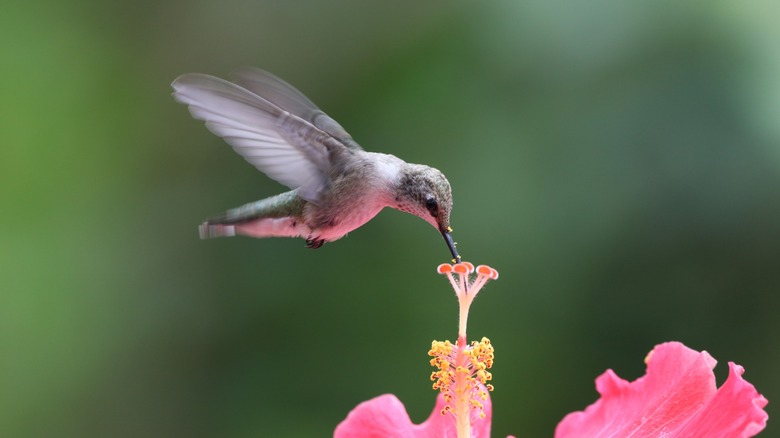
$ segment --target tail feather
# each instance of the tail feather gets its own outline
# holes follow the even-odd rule
[[[200,239],[205,239],[221,237],[230,237],[235,236],[235,225],[210,224],[209,222],[203,222],[199,227],[199,233]]]
[[[303,215],[306,201],[298,196],[297,192],[293,190],[272,197],[249,203],[204,220],[199,227],[200,238],[205,239],[217,237],[227,237],[239,234],[255,237],[286,236],[299,236],[304,232],[298,229],[304,225],[300,219]],[[308,234],[310,230],[306,226],[304,231]]]

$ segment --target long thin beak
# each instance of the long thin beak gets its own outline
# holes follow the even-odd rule
[[[453,263],[457,263],[461,262],[461,257],[458,253],[454,242],[449,230],[442,230],[441,233],[444,238],[451,253],[453,257]]]

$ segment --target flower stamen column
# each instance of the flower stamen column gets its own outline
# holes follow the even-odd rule
[[[469,262],[462,262],[454,265],[442,264],[437,268],[437,272],[447,276],[456,294],[459,304],[459,326],[456,346],[448,341],[433,341],[429,355],[433,357],[429,363],[439,370],[432,373],[433,389],[441,391],[446,403],[441,415],[453,414],[456,424],[458,438],[471,438],[472,422],[484,420],[483,403],[488,397],[487,391],[493,391],[493,386],[487,383],[493,378],[489,370],[492,366],[494,358],[493,348],[489,339],[483,337],[481,341],[474,341],[469,345],[466,332],[469,309],[471,304],[478,293],[489,280],[498,278],[498,271],[484,264],[476,268]],[[469,279],[476,271],[476,279]]]

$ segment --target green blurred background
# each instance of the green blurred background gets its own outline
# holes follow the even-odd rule
[[[170,81],[186,71],[226,76],[238,66],[261,66],[290,81],[344,126],[364,147],[440,168],[454,185],[454,233],[467,260],[497,267],[502,277],[487,287],[471,309],[470,336],[489,336],[496,347],[493,435],[550,436],[561,417],[596,400],[593,379],[610,366],[628,380],[643,375],[645,354],[657,343],[675,339],[717,357],[719,382],[725,378],[727,360],[746,366],[746,376],[769,400],[770,418],[780,404],[780,123],[780,6],[770,1],[497,2],[225,1],[9,1],[0,6],[0,387],[0,436],[190,437],[327,436],[357,403],[389,391],[399,396],[416,422],[428,417],[433,404],[427,352],[431,340],[456,338],[456,302],[446,281],[434,273],[437,264],[448,260],[445,244],[431,227],[410,215],[388,210],[343,240],[311,252],[301,240],[237,238],[199,242],[196,225],[208,215],[285,190],[246,163],[170,98]]]

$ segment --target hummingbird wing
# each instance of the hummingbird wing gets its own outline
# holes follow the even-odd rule
[[[185,74],[176,79],[172,84],[175,100],[188,105],[193,118],[205,121],[208,129],[225,140],[245,159],[271,178],[298,191],[301,197],[312,202],[317,202],[320,191],[326,183],[330,168],[330,154],[339,150],[345,150],[346,146],[337,138],[303,118],[240,86],[212,76],[201,74]]]
[[[257,68],[245,67],[234,71],[231,75],[235,83],[260,96],[289,112],[308,122],[339,140],[347,147],[358,150],[363,150],[352,138],[341,125],[322,111],[309,99],[305,95],[283,80],[268,72]]]

